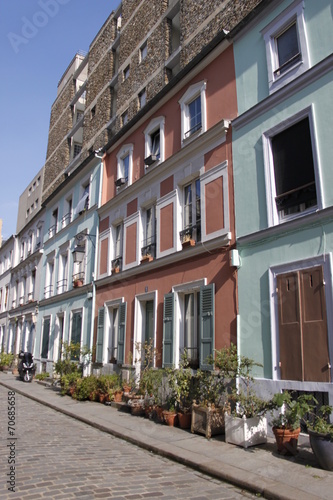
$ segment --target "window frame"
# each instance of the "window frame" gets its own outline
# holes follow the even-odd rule
[[[314,110],[311,106],[291,116],[264,132],[262,136],[264,152],[264,162],[266,193],[267,219],[269,227],[276,225],[305,216],[323,208],[322,199],[322,192],[320,171],[317,153],[317,144],[315,130]],[[275,201],[276,193],[275,177],[272,146],[271,140],[274,136],[287,129],[306,118],[309,120],[310,135],[314,169],[314,173],[317,199],[317,205],[309,208],[301,212],[288,215],[280,218]]]
[[[121,184],[116,184],[117,188],[117,192],[125,187],[132,185],[133,165],[133,144],[126,144],[121,148],[117,154],[117,183],[121,179],[125,179],[125,182]],[[129,160],[128,171],[128,177],[126,181],[124,167],[125,169],[124,161],[127,156]]]
[[[201,184],[200,177],[197,177],[182,186],[182,229],[180,233],[181,244],[185,243],[188,239],[193,240],[197,243],[201,241],[201,208],[202,204],[201,199]],[[190,187],[191,199],[190,205],[191,209],[190,217],[191,219],[191,225],[187,224],[186,226],[186,208],[189,204],[186,204],[186,189]],[[199,198],[200,214],[200,224],[199,239],[197,228],[198,225],[197,220],[197,186],[199,186],[200,194]]]
[[[145,41],[141,46],[139,50],[139,61],[140,63],[144,61],[146,59],[148,51],[148,44],[146,39]]]
[[[205,80],[192,85],[191,85],[184,94],[179,101],[180,106],[181,110],[181,143],[182,147],[186,145],[191,142],[207,130],[206,105],[206,87],[207,83]],[[189,108],[190,104],[196,100],[200,96],[201,102],[200,100],[201,110],[201,127],[199,128],[188,136],[186,135],[190,129],[190,112]]]
[[[145,167],[146,171],[151,167],[156,166],[161,163],[165,160],[165,116],[160,116],[153,119],[149,124],[144,131],[145,141]],[[154,160],[153,149],[153,136],[159,131],[160,140],[159,149],[159,157]]]
[[[264,28],[261,32],[265,41],[268,76],[269,93],[274,92],[294,79],[309,69],[310,65],[309,51],[307,42],[306,29],[304,15],[304,0],[295,0],[292,4]],[[300,60],[295,60],[295,63],[279,75],[276,73],[279,68],[278,61],[277,39],[291,24],[296,23],[297,36],[298,40],[298,46],[300,54]]]

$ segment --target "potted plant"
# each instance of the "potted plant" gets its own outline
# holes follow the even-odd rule
[[[10,353],[1,352],[0,355],[0,371],[8,370],[12,364],[14,359],[14,354]]]
[[[326,470],[333,471],[333,423],[329,420],[333,411],[333,407],[328,405],[322,405],[316,413],[309,414],[309,418],[305,421],[309,435],[310,443],[312,449],[321,467]],[[319,404],[313,397],[314,404]]]
[[[175,396],[175,405],[177,412],[179,426],[184,429],[188,429],[191,427],[192,409],[192,404],[195,394],[195,387],[193,374],[188,357],[187,350],[184,351],[179,364],[179,368],[175,369],[167,369],[167,380],[168,386]]]
[[[195,385],[195,395],[192,408],[191,433],[197,432],[204,434],[207,439],[211,438],[211,436],[224,433],[225,429],[225,413],[230,412],[230,405],[228,399],[227,387],[230,381],[230,374],[227,366],[217,366],[218,362],[215,366],[216,371],[211,370],[197,370],[195,377],[193,381]],[[223,354],[228,358],[234,355],[229,348],[223,348]],[[211,357],[206,363],[213,365],[214,361]]]
[[[294,399],[292,392],[284,391],[285,392],[275,394],[272,399],[272,409],[279,408],[278,415],[273,418],[271,423],[273,432],[276,439],[278,453],[284,455],[295,455],[297,452],[298,439],[300,432],[300,425],[301,419],[313,409],[313,396],[308,394],[303,394]]]
[[[232,344],[229,349],[229,355],[222,351],[217,353],[217,365],[222,367],[231,378],[228,389],[229,395],[229,401],[232,407],[230,414],[226,413],[225,418],[225,441],[245,448],[267,442],[267,420],[265,416],[266,412],[272,407],[271,402],[261,398],[257,395],[254,385],[254,379],[252,375],[252,371],[255,366],[262,366],[252,359],[242,355],[238,356],[236,346]]]

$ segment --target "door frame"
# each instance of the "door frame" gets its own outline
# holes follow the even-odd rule
[[[327,321],[328,347],[329,351],[329,358],[333,363],[333,313],[332,290],[332,253],[323,255],[270,267],[269,270],[269,291],[270,303],[271,325],[271,334],[272,376],[273,380],[281,380],[281,373],[279,365],[280,354],[279,349],[279,319],[278,304],[277,281],[277,276],[285,273],[298,271],[320,266],[323,266],[323,271],[325,286],[325,294]],[[331,381],[333,372],[331,366]]]

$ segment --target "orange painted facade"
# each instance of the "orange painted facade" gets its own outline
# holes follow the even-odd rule
[[[126,304],[125,349],[123,363],[127,363],[130,355],[135,349],[136,342],[144,341],[145,335],[153,335],[154,345],[162,355],[157,364],[161,366],[163,359],[163,338],[165,327],[164,298],[171,294],[173,298],[174,363],[180,360],[178,351],[186,347],[188,330],[196,332],[198,314],[202,315],[203,308],[199,303],[204,289],[214,286],[212,309],[214,313],[214,350],[236,342],[237,288],[237,270],[231,266],[229,253],[235,242],[234,224],[231,131],[229,121],[237,115],[235,80],[232,48],[228,47],[189,81],[154,109],[149,119],[137,124],[135,129],[105,157],[100,216],[100,232],[99,275],[96,281],[95,344],[100,331],[99,312],[104,308],[108,321],[104,329],[103,365],[108,362],[105,343],[117,319],[118,304]],[[180,103],[188,90],[196,89],[201,86],[205,93],[201,93],[201,105],[204,98],[205,128],[189,140],[182,138],[182,122],[184,118]],[[160,140],[164,140],[164,159],[153,166],[145,166],[147,127],[157,118],[161,118]],[[130,186],[118,187],[114,184],[118,176],[120,152],[125,145],[132,148],[132,174]],[[112,273],[108,264],[115,257],[120,244],[122,248],[122,268],[118,274]],[[153,330],[148,329],[148,304],[153,304]]]

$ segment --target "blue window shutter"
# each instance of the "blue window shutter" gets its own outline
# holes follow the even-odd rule
[[[164,368],[168,367],[172,367],[174,363],[173,355],[174,335],[174,293],[164,295],[163,323],[163,353],[162,360]]]
[[[126,317],[127,303],[125,302],[120,304],[119,309],[119,318],[118,335],[117,358],[117,363],[119,364],[123,364],[125,359],[125,345],[126,323]]]
[[[207,358],[213,354],[214,346],[215,314],[214,309],[215,287],[214,282],[213,284],[201,287],[200,292],[200,368],[204,370],[212,370],[214,366],[207,364]]]
[[[104,307],[103,307],[98,310],[98,323],[97,330],[96,351],[96,362],[98,363],[102,363],[103,361],[103,350],[104,328]]]

